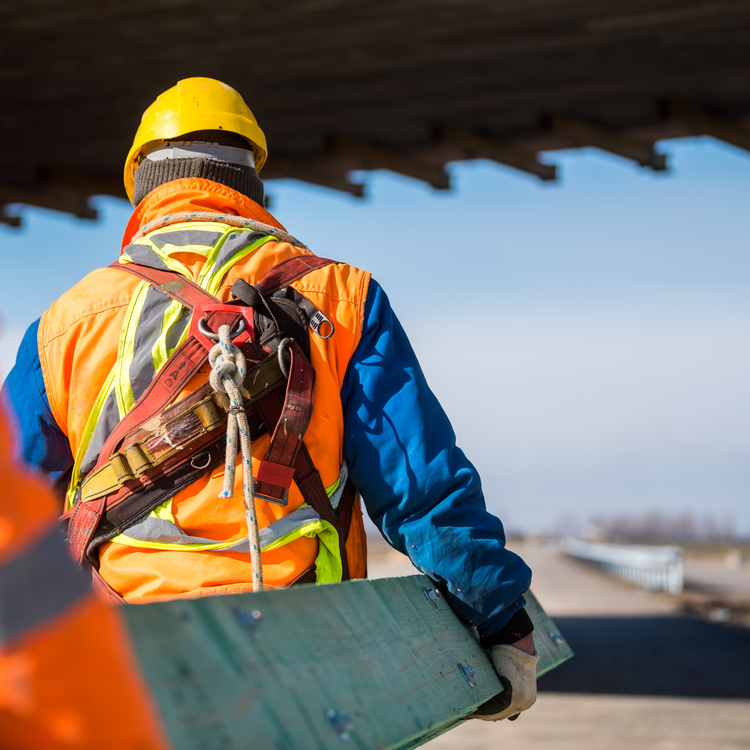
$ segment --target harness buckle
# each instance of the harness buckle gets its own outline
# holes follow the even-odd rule
[[[227,324],[238,315],[242,316],[233,330],[231,336],[234,344],[239,345],[250,339],[254,338],[254,321],[252,308],[230,304],[201,304],[194,307],[189,334],[200,342],[206,350],[210,351],[218,340],[218,328],[222,325]]]

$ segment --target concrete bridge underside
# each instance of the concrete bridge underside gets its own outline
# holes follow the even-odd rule
[[[196,0],[131,0],[127,4],[80,0],[74,4],[45,0],[0,2],[0,78],[4,100],[0,115],[0,219],[13,223],[3,205],[22,202],[95,218],[87,199],[94,194],[122,195],[121,166],[142,111],[158,93],[186,76],[199,75],[221,78],[243,93],[266,131],[271,154],[263,174],[266,179],[295,178],[362,196],[364,188],[348,177],[354,169],[390,169],[444,190],[450,186],[446,162],[486,157],[549,181],[557,177],[553,156],[539,152],[596,145],[651,170],[665,170],[667,159],[652,146],[658,139],[707,134],[750,149],[750,0],[385,0],[256,0],[252,3],[229,0],[211,7]]]

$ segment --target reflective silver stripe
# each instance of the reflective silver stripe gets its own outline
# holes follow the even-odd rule
[[[63,612],[90,591],[90,579],[75,566],[69,555],[62,530],[55,522],[36,543],[25,549],[18,555],[0,566],[0,645]]]
[[[139,243],[126,246],[123,251],[133,262],[153,268],[166,271],[170,270],[164,260],[146,243]]]
[[[187,545],[196,544],[200,545],[215,544],[221,544],[216,540],[188,535],[178,526],[171,521],[153,516],[148,516],[125,530],[124,535],[137,541],[171,545]],[[232,545],[219,551],[247,551],[248,547],[247,536]]]
[[[179,247],[193,245],[213,247],[224,233],[220,232],[195,229],[182,229],[151,235],[147,238],[160,249],[167,245],[171,245]],[[139,261],[137,262],[154,267],[151,262]]]
[[[123,535],[140,542],[175,545],[194,545],[222,544],[217,540],[189,535],[173,522],[150,514],[126,530]],[[311,521],[320,520],[319,514],[311,507],[302,507],[260,530],[261,547],[265,548],[292,531]],[[348,463],[344,462],[341,468],[337,489],[331,494],[329,498],[334,511],[340,503],[348,477]],[[248,543],[247,536],[229,546],[216,551],[246,551]]]
[[[94,466],[106,441],[115,428],[119,424],[120,418],[114,386],[106,398],[92,436],[80,466],[80,476],[86,476]]]
[[[334,510],[337,509],[341,501],[343,494],[345,485],[348,480],[348,470],[347,463],[343,461],[339,477],[339,483],[337,489],[331,494],[329,499]]]
[[[173,522],[152,516],[148,516],[126,530],[124,535],[138,541],[174,545],[205,545],[222,544],[217,540],[188,535]],[[262,549],[269,546],[279,539],[312,521],[320,521],[320,516],[313,508],[303,507],[295,511],[260,530],[260,540]],[[216,551],[226,552],[231,551],[248,551],[248,540],[245,536],[228,547]]]
[[[189,308],[183,308],[181,315],[168,329],[165,340],[167,352],[170,353],[176,348],[183,334],[190,323],[192,312]]]
[[[279,519],[260,531],[260,540],[262,548],[268,547],[277,540],[310,522],[320,520],[319,514],[312,507],[303,507]]]
[[[153,360],[152,351],[153,343],[161,336],[164,316],[171,304],[172,299],[155,287],[149,285],[134,335],[133,356],[128,373],[134,402],[138,400],[148,388],[156,373]]]
[[[128,372],[128,378],[134,402],[138,400],[147,389],[156,374],[153,359],[153,346],[162,334],[164,316],[172,303],[171,298],[150,284],[134,331],[133,356]],[[106,441],[124,416],[119,413],[115,386],[107,396],[80,466],[80,475],[85,476],[92,470]],[[171,244],[215,242],[223,236],[222,232],[199,230],[177,230],[150,238],[156,245]],[[160,270],[170,270],[163,260],[147,242],[129,244],[125,249],[126,254],[137,263]],[[169,353],[175,348],[189,323],[191,314],[186,308],[178,319],[171,325],[166,335],[166,343]]]
[[[269,235],[259,232],[248,232],[235,232],[228,237],[224,243],[214,264],[214,268],[218,270],[235,255],[242,250]]]

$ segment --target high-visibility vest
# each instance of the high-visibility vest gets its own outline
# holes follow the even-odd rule
[[[105,747],[115,750],[165,750],[169,747],[149,697],[148,689],[130,653],[128,637],[117,612],[96,599],[84,574],[71,562],[57,517],[56,503],[41,482],[21,472],[10,459],[11,451],[9,432],[4,416],[0,412],[0,475],[3,479],[0,491],[0,745],[4,748],[65,748],[88,750]]]
[[[188,332],[189,315],[184,307],[148,284],[104,268],[91,274],[54,304],[41,321],[39,332],[40,358],[53,414],[68,433],[75,459],[68,495],[69,504],[109,434],[131,408]],[[220,498],[223,471],[223,466],[167,500],[139,523],[101,546],[99,573],[111,587],[130,602],[250,589],[249,556],[243,549],[246,529],[239,471],[235,499]],[[336,333],[328,340],[311,334],[311,360],[316,373],[315,406],[304,440],[334,506],[347,476],[342,456],[343,420],[340,391],[346,369],[360,336],[369,275],[343,263],[313,271],[291,285],[333,322]],[[122,259],[168,270],[186,277],[225,302],[236,279],[254,283],[280,261],[309,252],[273,236],[220,221],[170,223],[138,238],[123,251]],[[262,501],[258,505],[265,583],[270,586],[288,585],[313,569],[318,582],[340,581],[341,569],[337,532],[306,505],[297,487],[291,486],[287,506]],[[360,510],[356,506],[345,550],[352,578],[365,574],[365,539]],[[267,434],[253,443],[254,474],[269,442]],[[194,378],[177,401],[206,381],[205,373]],[[55,361],[71,365],[54,368]]]

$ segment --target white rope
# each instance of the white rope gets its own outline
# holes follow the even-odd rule
[[[240,349],[232,343],[230,327],[226,325],[219,327],[219,341],[209,352],[209,361],[211,365],[210,382],[214,390],[228,402],[228,413],[225,468],[223,489],[219,497],[231,498],[234,494],[235,464],[238,449],[237,440],[238,433],[242,458],[243,484],[246,518],[253,576],[253,591],[263,590],[263,580],[259,534],[255,506],[251,456],[251,436],[243,404],[242,389],[246,371],[246,360]]]

